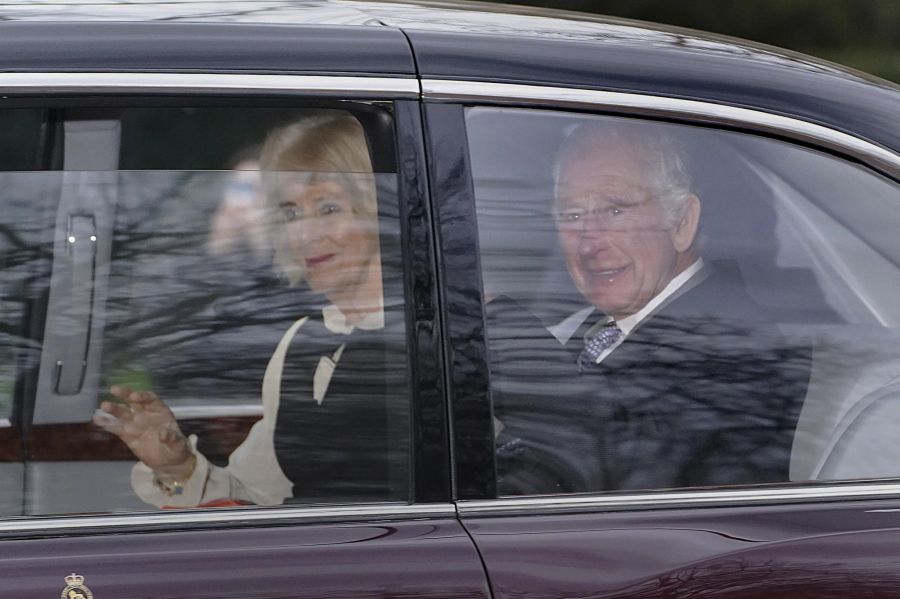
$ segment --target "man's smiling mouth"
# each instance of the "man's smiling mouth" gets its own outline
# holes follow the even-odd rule
[[[598,278],[607,279],[611,281],[621,274],[627,270],[628,266],[623,266],[623,267],[604,269],[589,269],[589,271],[593,277]]]

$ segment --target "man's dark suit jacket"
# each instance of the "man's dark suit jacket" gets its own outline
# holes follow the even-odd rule
[[[699,273],[633,330],[624,342],[599,364],[580,370],[576,363],[587,329],[603,316],[594,312],[564,347],[534,317],[509,299],[499,299],[488,306],[488,322],[495,415],[504,428],[497,438],[498,487],[501,494],[521,494],[669,488],[787,481],[793,434],[809,380],[810,350],[805,341],[788,339],[745,290],[737,270],[726,263]]]

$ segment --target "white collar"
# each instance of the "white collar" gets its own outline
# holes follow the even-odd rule
[[[619,346],[636,327],[667,299],[669,298],[702,269],[703,265],[702,259],[698,259],[684,271],[672,279],[661,292],[636,313],[617,321],[616,324],[623,333],[613,345],[605,349],[596,359],[596,363],[600,363]],[[585,335],[585,343],[604,325],[612,322],[612,317],[607,317],[591,327]]]
[[[623,331],[622,339],[666,299],[672,295],[704,267],[703,259],[698,259],[684,271],[672,279],[662,291],[656,296],[641,310],[636,313],[617,322],[618,327]],[[561,344],[566,344],[576,331],[595,310],[594,306],[589,306],[571,315],[556,325],[549,327],[549,331]],[[586,339],[590,338],[600,327],[611,322],[612,318],[606,317],[596,324],[586,333]]]
[[[332,304],[325,307],[322,311],[324,324],[327,329],[333,333],[348,335],[356,328],[364,330],[376,330],[384,328],[384,311],[382,306],[377,311],[366,314],[358,323],[354,324],[349,323],[347,318],[336,305]]]
[[[623,334],[622,337],[627,336],[635,327],[655,310],[667,299],[680,289],[685,283],[703,268],[703,259],[697,259],[694,263],[676,276],[665,286],[663,290],[654,297],[639,311],[616,322],[616,324]],[[603,325],[611,322],[613,318],[609,317],[603,320]]]

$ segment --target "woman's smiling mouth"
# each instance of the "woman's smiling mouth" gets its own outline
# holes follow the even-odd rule
[[[305,259],[305,263],[307,268],[315,268],[330,260],[338,254],[332,253],[329,254],[325,254],[309,257]]]

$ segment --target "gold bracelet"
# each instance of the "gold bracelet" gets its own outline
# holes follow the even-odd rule
[[[191,468],[184,482],[177,480],[163,481],[154,470],[153,477],[153,483],[159,490],[169,497],[181,495],[184,493],[185,484],[193,475],[197,465],[197,459],[196,454],[192,454],[192,461]]]

